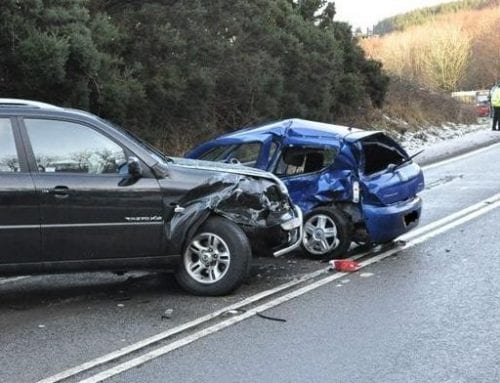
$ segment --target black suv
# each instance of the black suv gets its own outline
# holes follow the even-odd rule
[[[272,174],[241,166],[168,157],[132,134],[92,114],[37,102],[0,98],[0,276],[43,273],[100,270],[122,271],[132,269],[162,269],[176,260],[176,277],[180,285],[191,293],[202,295],[225,295],[242,283],[250,267],[252,252],[250,243],[266,243],[276,255],[284,254],[299,246],[302,234],[300,209],[292,205],[285,186]]]

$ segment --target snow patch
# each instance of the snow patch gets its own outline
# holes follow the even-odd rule
[[[418,151],[431,145],[455,138],[462,137],[468,134],[488,129],[489,127],[488,123],[482,123],[469,125],[463,124],[448,123],[441,126],[433,126],[423,127],[417,130],[407,131],[403,133],[394,132],[388,133],[394,138],[410,153]]]

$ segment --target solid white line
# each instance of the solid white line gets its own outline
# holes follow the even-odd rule
[[[420,236],[425,233],[433,230],[456,220],[473,212],[482,208],[482,207],[490,205],[500,200],[500,193],[498,193],[488,198],[470,206],[454,213],[443,218],[421,227],[415,229],[397,238],[399,240],[407,241],[413,238]]]
[[[423,166],[422,167],[423,170],[429,170],[438,167],[450,164],[451,163],[476,155],[494,148],[500,145],[500,143],[495,143],[482,148],[477,149],[448,159],[443,160],[438,162]]]
[[[139,366],[145,363],[209,335],[233,325],[253,316],[258,312],[264,311],[277,306],[281,304],[347,275],[347,273],[337,273],[333,275],[322,279],[277,298],[271,301],[251,309],[240,315],[218,323],[172,343],[156,349],[83,380],[79,383],[97,383],[135,367]],[[435,230],[427,233],[410,241],[399,247],[387,251],[360,263],[364,267],[380,261],[396,253],[417,245],[427,240],[465,223],[499,207],[500,207],[500,200],[493,203],[486,204],[477,210],[467,215],[443,225]]]
[[[0,279],[0,285],[4,285],[10,283],[11,283],[25,279],[29,278],[29,276],[17,276],[19,277],[8,278],[4,278]]]
[[[231,310],[236,310],[240,308],[256,302],[274,294],[315,278],[326,273],[328,269],[327,268],[306,274],[297,279],[291,281],[280,285],[274,288],[263,291],[238,302],[186,323],[125,347],[82,364],[66,370],[50,377],[41,380],[36,383],[56,383],[75,375],[139,350],[177,334],[195,327],[213,319]],[[364,252],[350,259],[359,259],[369,254],[369,252]]]

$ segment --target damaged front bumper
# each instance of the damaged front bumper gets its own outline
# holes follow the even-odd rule
[[[280,226],[281,230],[285,232],[287,236],[287,243],[284,245],[287,246],[272,253],[276,257],[286,254],[294,250],[299,247],[302,242],[303,236],[303,215],[301,210],[298,206],[294,206],[295,216],[281,223]]]

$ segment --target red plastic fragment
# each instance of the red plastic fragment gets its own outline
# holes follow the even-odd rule
[[[330,263],[331,267],[338,271],[343,272],[353,272],[358,271],[361,267],[360,263],[359,262],[352,260],[343,259],[339,260],[331,260]]]

